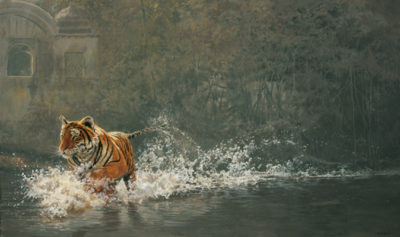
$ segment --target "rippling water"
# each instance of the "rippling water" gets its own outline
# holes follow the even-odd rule
[[[108,236],[118,234],[133,236],[299,236],[400,236],[400,229],[398,222],[400,218],[400,171],[376,171],[368,169],[353,169],[343,166],[333,166],[325,167],[305,162],[299,154],[294,154],[292,159],[275,163],[272,159],[256,157],[257,149],[268,149],[273,145],[284,143],[295,147],[295,142],[288,140],[265,140],[257,144],[252,141],[242,144],[227,142],[207,151],[203,151],[184,135],[165,132],[163,136],[158,136],[147,143],[137,159],[137,180],[133,185],[135,190],[128,192],[122,183],[118,186],[116,195],[110,200],[87,191],[71,172],[64,169],[64,164],[57,163],[47,168],[28,167],[23,169],[15,168],[1,168],[1,236],[77,236]]]
[[[304,178],[300,179],[284,178],[273,178],[254,184],[231,188],[226,187],[201,191],[195,191],[171,195],[168,199],[162,197],[149,199],[138,203],[125,204],[117,201],[89,209],[81,213],[72,213],[62,218],[50,218],[43,213],[44,207],[37,201],[26,198],[24,191],[20,188],[23,182],[17,170],[1,170],[2,188],[1,217],[2,236],[63,236],[107,236],[118,234],[134,236],[233,236],[399,236],[400,230],[398,223],[400,219],[400,175],[392,174],[338,178]]]

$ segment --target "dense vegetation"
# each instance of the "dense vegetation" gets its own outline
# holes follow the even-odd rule
[[[99,35],[100,58],[99,67],[101,78],[91,78],[61,85],[52,85],[44,100],[32,106],[32,113],[25,122],[34,136],[51,137],[46,144],[53,143],[57,135],[58,123],[55,118],[61,113],[76,120],[89,113],[105,128],[123,130],[137,129],[149,125],[149,119],[156,117],[161,113],[166,114],[176,126],[189,134],[204,147],[209,147],[225,139],[236,137],[290,136],[306,146],[308,154],[330,160],[346,160],[374,162],[392,160],[398,157],[400,146],[400,86],[399,79],[400,51],[399,16],[400,4],[395,1],[334,0],[330,1],[309,0],[305,1],[289,0],[221,0],[217,1],[201,0],[122,0],[118,1],[106,0],[97,1],[85,0],[42,0],[40,5],[54,14],[71,2],[85,7],[93,27]],[[79,99],[70,97],[68,92],[80,90],[82,95]],[[40,119],[42,126],[37,126]]]

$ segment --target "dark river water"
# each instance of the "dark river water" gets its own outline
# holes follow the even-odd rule
[[[297,149],[290,149],[290,159],[283,159],[281,147],[296,148],[297,144],[291,140],[265,139],[257,144],[251,141],[242,143],[222,143],[209,150],[203,150],[194,143],[190,143],[190,137],[172,133],[160,135],[146,142],[144,147],[136,153],[136,171],[137,179],[129,192],[121,182],[114,196],[110,199],[88,192],[72,172],[66,169],[66,161],[58,156],[43,158],[34,156],[28,157],[17,168],[13,165],[0,168],[1,199],[0,210],[0,237],[29,236],[193,236],[380,236],[400,236],[400,170],[388,169],[375,170],[354,166],[324,164],[323,160],[311,162]],[[17,159],[13,156],[7,158],[10,164]],[[261,151],[278,151],[265,155]]]
[[[1,184],[1,224],[1,236],[150,236],[400,236],[400,177],[398,172],[385,172],[339,177],[271,177],[255,183],[230,187],[213,188],[172,194],[167,197],[150,198],[140,202],[126,203],[116,201],[88,209],[79,213],[73,213],[59,218],[50,218],[43,213],[44,204],[36,199],[26,197],[27,187],[19,169],[12,168],[4,169],[0,170]]]

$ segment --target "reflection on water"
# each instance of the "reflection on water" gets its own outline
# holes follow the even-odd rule
[[[24,199],[24,194],[21,189],[22,179],[18,170],[1,170],[2,200],[1,204],[2,236],[108,236],[116,234],[122,234],[130,236],[174,236],[178,235],[191,236],[223,236],[227,235],[240,236],[399,236],[400,202],[400,175],[381,175],[338,178],[305,178],[301,179],[279,178],[273,179],[253,185],[236,188],[226,188],[172,195],[168,198],[149,199],[139,203],[129,204],[115,202],[86,211],[81,215],[70,215],[63,218],[49,219],[42,215],[37,201]]]
[[[396,171],[385,171],[379,172],[363,169],[353,170],[343,166],[334,167],[308,163],[301,159],[301,154],[293,154],[293,159],[275,163],[271,159],[258,157],[256,149],[269,149],[272,143],[294,146],[294,142],[276,141],[270,142],[266,141],[256,145],[252,141],[242,144],[224,143],[208,151],[203,151],[180,131],[174,134],[173,129],[148,142],[143,152],[139,152],[137,164],[137,181],[133,184],[134,190],[128,192],[121,182],[117,187],[117,194],[110,200],[86,191],[81,182],[70,172],[57,165],[47,168],[0,168],[1,200],[1,236],[105,236],[116,235],[139,236],[378,236],[382,235],[400,236],[400,228],[397,223],[400,218],[400,173]]]

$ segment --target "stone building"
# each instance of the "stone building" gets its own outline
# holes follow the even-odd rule
[[[9,124],[9,122],[22,120],[29,110],[34,101],[39,101],[55,86],[61,86],[77,80],[82,80],[86,78],[96,78],[97,38],[90,27],[84,9],[74,5],[70,5],[53,16],[38,6],[29,2],[23,1],[0,0],[0,124]]]

